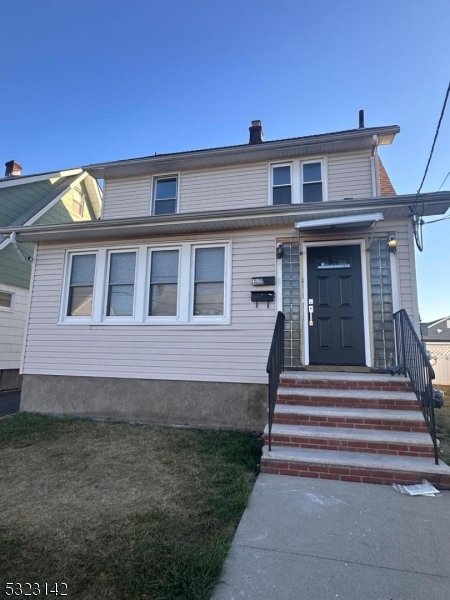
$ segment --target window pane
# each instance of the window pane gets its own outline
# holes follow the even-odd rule
[[[224,282],[224,269],[225,247],[218,247],[216,248],[198,248],[195,252],[195,282]]]
[[[156,200],[154,206],[154,214],[157,215],[171,214],[175,214],[176,210],[176,200]]]
[[[0,290],[0,307],[11,308],[12,302],[12,294],[7,292],[1,292]]]
[[[109,285],[108,309],[107,312],[108,316],[133,316],[134,285]]]
[[[74,255],[72,258],[72,269],[70,283],[72,285],[93,285],[94,279],[96,255],[94,254],[88,254],[84,255]]]
[[[149,316],[177,316],[177,283],[173,284],[151,284],[150,289],[150,293]]]
[[[224,283],[196,283],[194,293],[194,315],[199,316],[222,316],[224,313]]]
[[[136,252],[125,252],[123,253],[112,253],[110,256],[110,265],[109,284],[134,284],[135,276],[135,272]]]
[[[282,187],[273,187],[273,205],[291,204],[291,186],[286,186]]]
[[[321,202],[323,198],[322,195],[322,183],[313,183],[309,184],[303,184],[303,203],[314,202]]]
[[[273,185],[286,185],[291,183],[290,170],[290,166],[286,166],[282,167],[273,167]]]
[[[85,316],[90,317],[92,313],[93,286],[78,286],[74,287],[70,287],[69,294],[68,308],[67,315],[70,316]]]
[[[155,193],[155,200],[175,199],[177,195],[177,178],[168,178],[166,179],[160,179],[156,180],[155,185],[156,186]]]
[[[151,261],[151,283],[177,283],[178,277],[178,272],[179,250],[169,250],[167,251],[153,251]]]
[[[316,182],[322,180],[321,171],[321,162],[315,163],[303,164],[303,182],[307,183],[308,182]]]

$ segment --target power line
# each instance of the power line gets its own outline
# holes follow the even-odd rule
[[[437,191],[440,191],[448,177],[449,177],[450,173],[450,170],[446,175],[443,181]]]
[[[419,188],[418,192],[419,194],[424,183],[428,170],[434,150],[434,149],[441,125],[442,119],[444,115],[447,102],[450,92],[450,81],[449,83],[445,97],[443,106],[441,112],[437,127],[433,142],[428,160],[422,180]]]
[[[438,222],[443,221],[450,219],[450,214],[449,216],[443,217],[435,220],[429,221],[424,221],[423,223],[424,225]]]

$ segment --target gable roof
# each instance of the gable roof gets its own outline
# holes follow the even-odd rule
[[[380,158],[378,156],[379,170],[380,192],[380,196],[388,196],[397,195],[384,166]]]
[[[436,321],[421,324],[421,333],[423,338],[425,342],[429,341],[440,342],[450,342],[450,328],[448,328],[446,322],[450,320],[450,315],[440,319]],[[441,327],[440,325],[443,323]]]

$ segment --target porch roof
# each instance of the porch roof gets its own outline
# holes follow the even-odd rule
[[[144,236],[187,234],[261,227],[286,226],[321,218],[328,219],[360,215],[369,215],[379,211],[385,219],[410,217],[417,203],[417,194],[410,195],[392,196],[324,202],[320,204],[299,204],[276,206],[266,206],[258,208],[187,213],[171,215],[116,219],[108,219],[78,223],[0,228],[0,234],[8,235],[15,231],[19,242],[40,242],[44,241],[65,242],[118,238],[132,238]],[[420,195],[420,212],[423,216],[442,215],[450,208],[450,192],[437,192]]]

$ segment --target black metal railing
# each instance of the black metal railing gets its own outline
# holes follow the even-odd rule
[[[284,330],[285,316],[281,311],[278,312],[266,369],[268,376],[269,389],[268,392],[268,418],[269,440],[269,451],[271,451],[271,437],[273,417],[276,403],[280,375],[284,370]]]
[[[406,377],[408,376],[413,386],[431,436],[434,445],[435,463],[439,465],[439,456],[437,443],[432,380],[436,377],[425,350],[405,309],[402,309],[394,314],[398,371],[403,371]]]

